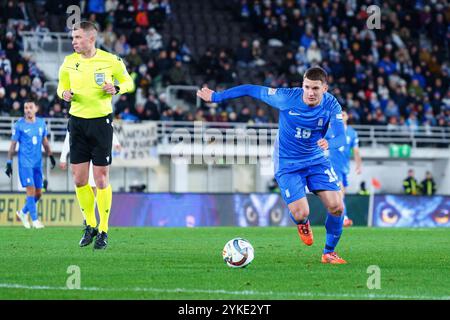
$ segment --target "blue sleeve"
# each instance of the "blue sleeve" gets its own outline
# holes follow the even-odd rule
[[[20,127],[20,123],[18,122],[16,122],[14,126],[13,132],[12,135],[12,140],[17,141],[19,141],[21,133]]]
[[[342,109],[336,99],[332,102],[334,103],[333,110],[330,116],[330,129],[333,130],[334,137],[328,141],[329,149],[337,149],[346,144],[346,139],[345,128],[342,115]]]
[[[232,99],[247,96],[260,100],[275,108],[282,110],[288,109],[291,105],[295,97],[295,89],[287,88],[273,88],[255,85],[241,85],[226,90],[222,92],[214,92],[212,96],[212,102],[221,102],[228,99]]]
[[[44,119],[43,121],[42,119],[43,127],[43,133],[42,137],[45,138],[43,137],[47,137],[48,133],[47,126]]]
[[[353,129],[353,135],[352,148],[359,148],[359,138],[357,133],[356,130]]]

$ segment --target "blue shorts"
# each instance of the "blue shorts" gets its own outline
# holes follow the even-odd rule
[[[289,204],[306,196],[305,187],[308,187],[309,191],[314,192],[326,190],[329,191],[339,191],[340,187],[339,180],[329,161],[294,171],[285,173],[277,173],[275,177],[280,188],[281,194],[285,202]]]
[[[335,170],[336,174],[337,175],[339,179],[342,183],[344,187],[344,188],[348,187],[349,184],[348,183],[347,174],[342,172],[338,170]]]
[[[23,167],[19,167],[19,174],[21,185],[25,188],[31,186],[31,187],[35,187],[37,189],[42,189],[43,185],[43,174],[42,169],[41,167],[33,168]]]

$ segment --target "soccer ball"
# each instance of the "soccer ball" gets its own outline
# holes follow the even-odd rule
[[[224,262],[230,267],[235,268],[244,267],[251,263],[254,258],[254,249],[248,240],[241,238],[234,238],[226,243],[222,253]]]

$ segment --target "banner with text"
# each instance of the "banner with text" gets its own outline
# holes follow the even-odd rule
[[[157,122],[135,123],[114,122],[114,131],[120,143],[121,147],[120,149],[113,148],[113,160],[112,165],[122,167],[151,167],[159,165],[159,158],[157,152]]]
[[[83,217],[76,198],[75,194],[58,194],[44,193],[37,206],[38,217],[45,226],[82,226],[83,222]],[[0,194],[0,226],[22,226],[21,222],[16,215],[16,211],[20,210],[25,206],[26,196],[24,193],[19,194],[15,193]]]

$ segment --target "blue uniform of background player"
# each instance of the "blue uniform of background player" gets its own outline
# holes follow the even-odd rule
[[[36,117],[37,107],[34,102],[26,102],[24,106],[25,117],[20,119],[15,123],[12,135],[12,139],[8,155],[7,167],[5,171],[9,178],[12,173],[12,158],[16,148],[16,144],[19,143],[18,158],[19,177],[21,184],[27,191],[26,203],[23,209],[16,213],[26,228],[30,228],[30,224],[26,215],[29,211],[32,221],[33,227],[38,228],[44,227],[37,217],[36,204],[41,196],[41,190],[43,185],[42,156],[41,146],[43,146],[52,163],[52,169],[55,165],[55,161],[50,149],[49,143],[47,137],[47,128],[44,120]]]
[[[359,139],[356,131],[352,127],[347,125],[348,116],[345,110],[343,110],[343,117],[345,128],[346,141],[345,145],[338,148],[329,148],[329,158],[336,173],[341,183],[341,189],[343,193],[343,199],[345,192],[345,188],[348,187],[348,175],[350,172],[350,162],[352,155],[352,149],[354,154],[356,164],[355,171],[357,174],[361,174],[362,161],[359,150]],[[348,218],[344,200],[344,226],[350,226],[353,224],[352,220]],[[331,128],[324,137],[327,139],[334,139],[335,135],[333,130]]]
[[[279,109],[279,130],[274,149],[275,177],[280,188],[282,197],[288,205],[293,219],[297,224],[300,237],[305,244],[312,245],[313,241],[313,235],[308,218],[309,214],[309,206],[306,198],[305,187],[319,196],[327,209],[328,213],[326,222],[327,238],[325,247],[322,257],[322,263],[346,263],[334,251],[342,232],[342,215],[343,207],[339,181],[329,161],[323,151],[329,147],[337,148],[345,144],[345,132],[340,105],[332,95],[326,92],[328,88],[326,71],[318,67],[312,67],[305,72],[302,88],[271,88],[253,85],[242,85],[218,93],[204,87],[196,94],[205,101],[220,102],[224,100],[247,96],[261,100],[275,108]],[[333,128],[336,136],[328,141],[324,137],[329,127]]]

